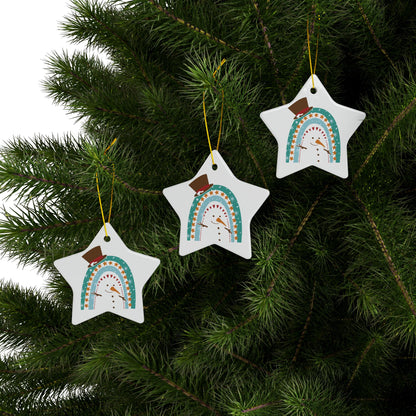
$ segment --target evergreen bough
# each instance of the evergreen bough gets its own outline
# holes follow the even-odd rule
[[[71,13],[61,26],[71,42],[80,44],[79,53],[49,55],[49,75],[44,84],[51,98],[84,122],[81,136],[14,138],[1,150],[0,190],[18,197],[18,208],[4,212],[0,227],[0,244],[3,254],[48,273],[48,294],[2,282],[0,293],[0,342],[14,351],[0,360],[0,415],[177,415],[299,415],[409,415],[416,412],[416,286],[415,282],[416,224],[416,91],[415,74],[416,8],[413,1],[361,0],[234,0],[110,1],[72,0]],[[179,220],[161,193],[162,189],[193,177],[208,154],[201,99],[205,92],[210,133],[218,132],[224,90],[224,117],[220,153],[239,179],[270,189],[271,195],[252,221],[253,258],[247,261],[214,245],[184,257],[178,255]],[[104,206],[108,208],[112,179],[111,158],[116,170],[112,224],[129,248],[161,259],[161,265],[144,288],[145,322],[140,325],[108,313],[76,326],[71,325],[72,291],[53,266],[53,260],[85,249],[102,225],[94,177],[98,171]],[[319,34],[317,73],[336,102],[365,111],[368,116],[348,144],[350,178],[344,180],[312,167],[277,181],[275,176],[277,144],[258,115],[263,111],[291,101],[309,76],[306,28],[309,19],[312,54]],[[104,155],[105,150],[116,136],[118,142]],[[227,62],[212,76],[224,57]]]

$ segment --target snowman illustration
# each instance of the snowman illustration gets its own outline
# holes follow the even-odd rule
[[[101,309],[123,309],[125,298],[121,294],[121,285],[117,277],[111,273],[107,273],[98,282],[96,291],[93,295],[97,296],[96,303],[96,308]]]
[[[228,219],[225,210],[219,204],[211,203],[206,209],[201,222],[197,224],[207,229],[208,239],[211,240],[225,241],[230,240],[231,231],[230,227],[228,223]],[[227,221],[227,223],[223,221]]]
[[[325,109],[309,106],[307,98],[303,97],[287,108],[294,114],[294,119],[288,137],[286,157],[286,162],[291,162],[298,163],[302,160],[311,163],[325,163],[340,162],[340,157],[339,134],[337,125],[332,115]]]
[[[83,282],[81,294],[81,309],[88,309],[109,310],[107,311],[135,308],[135,290],[133,277],[129,267],[125,261],[118,256],[103,255],[100,246],[96,246],[82,256],[88,263],[87,270]]]
[[[192,181],[189,185],[195,193],[193,202],[190,211],[188,225],[188,240],[201,241],[209,241],[223,243],[241,242],[241,215],[238,202],[232,191],[227,187],[220,185],[215,185],[209,182],[207,174],[203,174]]]
[[[310,134],[309,140],[310,148],[313,149],[310,153],[313,153],[309,156],[313,158],[314,158],[316,162],[321,162],[329,161],[328,155],[329,157],[330,153],[327,144],[324,144],[323,141],[327,142],[326,141],[319,133],[321,133],[319,131],[313,136]],[[327,155],[325,153],[326,151]],[[313,134],[313,129],[312,132]]]

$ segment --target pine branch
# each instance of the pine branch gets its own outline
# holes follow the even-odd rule
[[[208,409],[218,416],[221,416],[219,412],[218,412],[209,405],[202,400],[178,385],[161,374],[158,373],[150,368],[144,364],[141,367],[170,386],[179,391],[202,406]]]
[[[252,54],[251,52],[242,50],[216,37],[202,29],[199,28],[191,24],[176,16],[172,13],[165,9],[159,4],[152,0],[148,0],[150,4],[152,4],[157,10],[176,22],[183,25],[189,29],[198,33],[215,42],[232,50],[242,53],[251,55],[257,59],[261,59],[260,57]]]
[[[154,190],[150,190],[142,188],[138,188],[134,187],[122,179],[116,174],[114,174],[115,180],[124,186],[128,190],[136,193],[147,194],[162,195],[162,191]],[[104,170],[112,176],[113,175],[113,171],[110,167],[103,165],[101,165],[102,169]]]
[[[375,342],[375,338],[372,338],[366,347],[361,355],[359,360],[348,383],[347,386],[347,388],[349,388],[357,373],[363,361],[368,353]]]
[[[60,228],[70,227],[78,225],[91,223],[95,223],[101,219],[101,217],[94,217],[96,218],[86,219],[81,219],[69,222],[46,225],[37,227],[27,228],[22,228],[18,230],[17,231],[21,233],[34,233],[36,232],[48,230]]]
[[[252,407],[251,408],[242,410],[241,413],[245,414],[246,413],[250,413],[250,412],[266,408],[271,406],[275,406],[280,404],[282,402],[278,401],[276,402],[274,402],[266,403]]]
[[[41,178],[31,175],[27,175],[17,172],[9,172],[9,174],[22,178],[44,183],[47,183],[61,186],[64,188],[68,188],[85,191],[91,191],[92,189],[86,187],[82,187],[72,184],[67,183],[63,183],[49,179]]]
[[[46,137],[42,139],[36,137],[32,140],[16,139],[1,149],[0,174],[3,191],[11,192],[20,199],[29,199],[34,198],[46,201],[57,197],[62,198],[74,190],[82,192],[88,191],[92,188],[82,185],[74,177],[72,169],[75,163],[79,164],[79,156],[82,144],[75,143],[73,137],[68,135],[60,140]],[[86,141],[80,138],[81,143]]]
[[[120,44],[123,45],[124,50],[128,51],[138,67],[143,77],[149,86],[151,85],[151,81],[145,70],[144,65],[141,60],[128,41],[117,32],[115,23],[112,19],[111,12],[115,12],[115,10],[106,9],[97,3],[96,2],[92,3],[73,0],[73,6],[72,6],[74,13],[71,19],[68,19],[66,23],[62,25],[62,27],[68,35],[73,37],[75,39],[81,39],[79,29],[83,24],[90,23],[96,23],[98,27],[94,29],[100,31],[101,29]]]
[[[397,69],[390,57],[382,46],[380,41],[378,37],[376,35],[374,29],[371,24],[359,0],[356,0],[357,5],[364,20],[373,38],[373,39],[377,46],[392,66],[396,71]]]
[[[100,329],[101,330],[91,332],[82,336],[74,340],[72,340],[60,346],[48,351],[44,352],[42,352],[42,355],[49,355],[55,353],[71,346],[77,343],[84,341],[101,333],[107,329],[108,329],[113,326],[111,325],[107,325]]]
[[[317,205],[326,191],[327,191],[329,185],[327,184],[318,195],[317,197],[309,209],[295,233],[290,240],[283,259],[282,260],[282,264],[286,260],[294,244],[308,221],[312,215]],[[267,297],[269,297],[275,285],[278,275],[279,271],[276,275],[275,279],[273,279],[267,291]],[[269,253],[268,259],[270,260],[275,251],[276,251],[277,247],[276,247],[270,255]]]
[[[158,320],[150,325],[149,328],[150,329],[155,326],[159,324],[163,323],[164,318],[169,317],[173,316],[172,315],[175,311],[177,309],[185,303],[185,302],[191,295],[193,291],[197,289],[197,288],[201,283],[201,281],[197,281],[189,291],[183,296],[179,302],[175,303],[173,307],[167,312],[161,316]]]
[[[315,279],[312,294],[312,295],[310,303],[310,309],[304,326],[300,337],[297,345],[295,353],[292,359],[292,362],[295,363],[299,354],[302,344],[308,328],[311,318],[313,310],[314,303],[315,297],[316,281]]]
[[[261,27],[265,43],[270,55],[270,60],[272,65],[274,69],[277,86],[278,85],[280,84],[279,77],[279,71],[278,69],[276,60],[274,56],[273,51],[269,37],[267,33],[267,28],[264,23],[260,13],[260,10],[258,2],[254,0],[252,0],[257,13],[258,19],[258,21]]]
[[[352,179],[352,183],[360,176],[362,171],[367,164],[374,155],[379,149],[380,147],[387,138],[392,130],[397,126],[402,119],[406,117],[416,104],[416,96],[410,102],[393,120],[389,126],[385,131],[371,151],[365,160],[359,168],[354,175]]]
[[[408,305],[411,312],[416,317],[416,308],[413,301],[410,296],[395,266],[377,226],[372,217],[369,211],[359,196],[357,192],[354,188],[350,187],[351,191],[365,213],[367,218],[384,255],[388,264],[390,270],[405,300]]]
[[[111,0],[102,4],[92,0],[73,0],[72,13],[61,27],[72,42],[80,44],[81,52],[49,56],[49,78],[45,84],[51,98],[84,121],[85,136],[13,141],[1,151],[0,188],[19,197],[19,206],[0,223],[0,243],[4,253],[48,271],[50,296],[2,286],[0,293],[0,342],[20,348],[0,362],[0,412],[25,415],[81,415],[147,416],[228,414],[353,416],[392,413],[411,414],[414,406],[414,361],[416,342],[414,294],[415,208],[416,166],[414,8],[409,2],[381,3],[377,0],[338,2],[324,0],[302,4],[293,0],[211,1]],[[202,107],[204,92],[210,132],[218,132],[223,106],[221,151],[237,178],[269,188],[271,196],[253,219],[251,234],[253,257],[248,261],[217,247],[207,247],[186,257],[178,255],[179,220],[159,190],[195,175],[207,154]],[[349,145],[348,155],[354,176],[347,190],[347,182],[312,167],[278,181],[275,177],[276,145],[257,114],[295,96],[309,74],[305,21],[309,19],[311,35],[319,30],[319,67],[328,90],[338,103],[365,110],[368,116]],[[112,224],[129,248],[161,259],[161,264],[143,288],[145,322],[140,325],[107,313],[76,326],[70,324],[73,291],[52,265],[55,258],[84,250],[102,225],[94,180],[97,171],[105,209],[114,190]],[[105,65],[95,52],[104,52],[111,62]],[[118,145],[105,150],[116,136]],[[213,76],[223,58],[228,61]]]
[[[234,283],[229,289],[221,298],[213,307],[214,310],[216,310],[226,299],[235,289],[237,285],[237,283]]]
[[[297,230],[293,236],[290,240],[282,260],[279,264],[278,270],[275,276],[271,282],[267,290],[266,295],[266,299],[270,297],[280,273],[280,269],[288,257],[293,246],[304,227],[311,216],[316,206],[319,202],[325,192],[327,191],[328,185],[325,186],[311,206],[302,221]],[[251,322],[260,317],[260,313],[256,313],[251,316],[244,321],[228,330],[227,333],[228,335],[247,325]],[[273,251],[268,255],[267,259],[270,260],[277,248],[276,246]]]
[[[271,377],[271,373],[248,359],[230,351],[224,351],[228,354],[240,361],[265,374]],[[214,348],[218,349],[218,350],[222,351],[220,346],[216,344],[212,344]]]
[[[103,108],[104,107],[96,106],[95,109],[108,114],[120,116],[127,119],[131,119],[135,120],[142,121],[148,124],[157,125],[159,124],[159,122],[154,120],[150,119],[134,114],[130,114],[123,112],[119,110]]]
[[[259,163],[257,159],[253,153],[247,141],[246,142],[246,148],[249,155],[253,161],[256,167],[259,172],[262,179],[264,186],[265,184],[266,189],[269,189],[269,187],[267,183],[264,175]],[[244,121],[241,117],[240,119],[243,127],[246,132],[247,137],[248,135],[247,130],[246,130]]]
[[[270,376],[271,374],[270,372],[266,370],[254,363],[249,360],[248,359],[241,356],[232,352],[229,352],[230,355],[246,364],[250,365],[251,367],[256,369]]]

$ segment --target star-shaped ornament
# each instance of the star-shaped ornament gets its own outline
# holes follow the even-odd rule
[[[54,261],[55,266],[72,288],[73,298],[72,323],[76,325],[105,312],[110,312],[139,323],[144,321],[142,294],[143,287],[160,263],[159,259],[135,252],[126,247],[126,246],[110,224],[106,223],[108,238],[106,238],[105,230],[103,226],[86,250]]]
[[[252,218],[270,194],[268,190],[242,181],[236,178],[217,150],[213,150],[214,164],[210,154],[201,168],[193,178],[184,182],[164,189],[163,193],[179,216],[181,225],[179,247],[179,255],[185,255],[214,244],[218,245],[247,259],[251,258],[251,248],[250,223]]]
[[[278,153],[276,177],[282,178],[309,166],[315,166],[343,178],[348,177],[347,143],[355,131],[366,117],[365,113],[336,103],[330,96],[317,76],[313,75],[314,89],[312,83],[312,77],[309,78],[292,102],[286,105],[262,112],[260,116],[278,142]]]

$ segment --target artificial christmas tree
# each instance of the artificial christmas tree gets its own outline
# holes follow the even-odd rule
[[[0,188],[21,198],[18,209],[7,213],[0,227],[1,251],[50,273],[48,296],[3,283],[0,293],[0,335],[2,344],[17,349],[0,363],[0,413],[4,415],[330,415],[410,415],[416,411],[416,371],[415,238],[416,96],[415,69],[416,8],[411,1],[213,1],[110,1],[102,3],[72,0],[73,11],[62,26],[69,39],[88,49],[70,56],[54,54],[49,59],[50,76],[44,83],[52,98],[84,121],[85,134],[79,137],[15,139],[1,150]],[[178,251],[179,221],[161,190],[193,177],[208,155],[202,103],[205,94],[210,131],[219,131],[221,103],[225,103],[220,153],[237,178],[270,191],[270,195],[251,222],[252,259],[247,260],[215,245],[181,257]],[[319,30],[317,73],[335,102],[364,111],[367,117],[348,143],[349,179],[342,179],[312,166],[282,179],[275,178],[277,143],[259,117],[262,111],[291,102],[309,75],[306,23],[313,46]],[[115,166],[112,225],[128,248],[162,260],[143,289],[144,323],[139,324],[107,312],[76,326],[71,324],[72,289],[52,265],[55,260],[85,250],[102,226],[94,173],[99,172],[103,204],[109,204],[114,172],[105,151],[115,136],[119,141],[107,152]],[[104,53],[110,61],[105,65],[95,53]],[[228,60],[212,77],[224,57]]]

